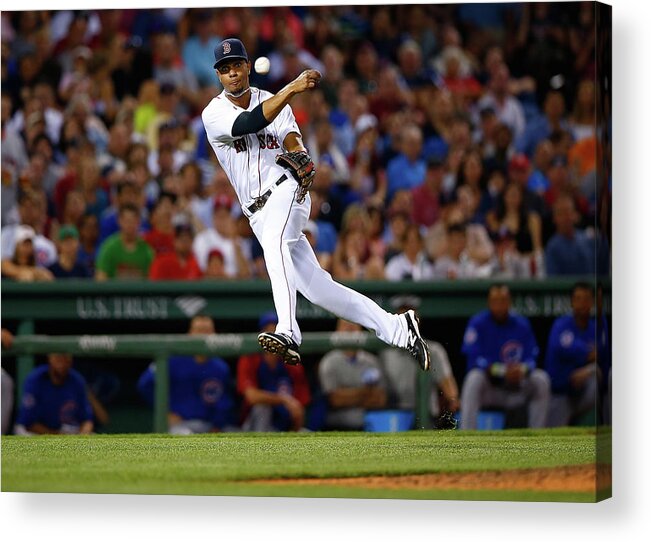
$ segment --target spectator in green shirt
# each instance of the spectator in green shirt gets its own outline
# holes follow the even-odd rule
[[[96,271],[95,278],[100,281],[112,278],[126,279],[133,278],[144,278],[148,276],[149,268],[154,258],[154,251],[138,234],[140,222],[140,211],[135,205],[125,204],[119,210],[118,222],[120,230],[106,239],[99,248],[96,264]]]

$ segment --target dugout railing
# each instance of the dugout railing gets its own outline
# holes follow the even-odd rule
[[[167,432],[167,419],[169,390],[168,357],[172,355],[217,355],[223,357],[237,356],[261,351],[255,334],[219,334],[200,336],[192,336],[180,334],[164,335],[148,335],[90,335],[68,336],[24,335],[16,337],[10,349],[3,350],[3,355],[17,356],[19,381],[23,381],[34,365],[33,356],[57,352],[104,358],[140,358],[153,359],[156,366],[156,373],[154,397],[154,432]],[[335,349],[361,349],[369,351],[377,351],[388,347],[371,333],[329,332],[311,332],[304,335],[300,351],[305,354],[319,354]],[[428,397],[430,381],[429,374],[419,371],[417,375],[416,396],[415,427],[421,427],[428,416]],[[17,393],[22,389],[19,385]]]
[[[2,327],[8,326],[17,336],[13,352],[2,352],[16,358],[16,390],[19,397],[26,376],[33,366],[35,354],[47,354],[54,347],[79,354],[115,357],[125,356],[155,359],[159,365],[167,363],[162,358],[174,353],[210,353],[226,357],[260,351],[253,332],[260,314],[273,308],[270,284],[262,280],[232,281],[153,282],[141,280],[96,282],[87,280],[64,280],[51,283],[20,283],[2,280]],[[487,290],[493,280],[417,282],[359,281],[346,283],[370,297],[387,310],[394,310],[394,299],[399,296],[418,296],[419,314],[427,322],[423,330],[426,337],[439,339],[438,326],[444,326],[451,321],[462,322],[485,307]],[[511,289],[514,310],[525,316],[538,320],[548,320],[570,311],[569,291],[578,278],[595,283],[595,277],[568,277],[558,279],[505,281]],[[180,323],[199,313],[215,318],[218,329],[245,332],[241,334],[219,333],[213,341],[214,349],[200,341],[178,334]],[[311,304],[299,295],[297,301],[297,317],[323,330],[334,317],[330,313]],[[333,347],[328,338],[332,333],[319,333],[312,327],[305,335],[302,353],[322,353]],[[161,394],[157,401],[155,429],[163,428],[165,418]],[[375,351],[384,346],[373,335],[367,334],[363,349]],[[603,311],[610,315],[610,280],[605,280],[604,285]],[[427,410],[427,399],[418,402],[417,417]],[[158,334],[142,336],[153,328]],[[338,346],[361,346],[354,342]],[[135,335],[121,335],[127,330]]]

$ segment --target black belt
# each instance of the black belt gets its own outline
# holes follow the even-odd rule
[[[251,215],[263,208],[274,189],[288,178],[286,174],[283,174],[275,183],[273,187],[269,189],[263,194],[255,199],[253,204],[245,208]]]

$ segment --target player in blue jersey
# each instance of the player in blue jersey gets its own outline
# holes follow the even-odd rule
[[[37,367],[30,373],[25,381],[22,402],[16,424],[16,433],[24,435],[43,434],[90,434],[94,429],[92,408],[89,401],[86,383],[82,375],[72,368],[73,360],[69,354],[59,353],[48,354],[48,363]]]
[[[221,431],[232,424],[233,410],[234,406],[232,390],[233,384],[229,367],[223,359],[216,357],[179,355],[169,357],[169,405],[168,420],[169,432],[173,434],[189,434]],[[138,383],[138,389],[145,399],[152,403],[155,377],[155,367],[153,363],[141,376]],[[214,323],[210,317],[203,315],[197,315],[191,320],[189,335],[207,335],[215,333]]]
[[[488,309],[477,314],[471,318],[465,332],[462,351],[467,357],[467,374],[463,384],[461,398],[461,429],[475,429],[477,425],[477,414],[482,407],[494,407],[512,409],[528,403],[528,427],[545,427],[550,393],[550,381],[548,375],[536,367],[539,349],[529,322],[526,318],[511,312],[511,296],[508,287],[502,284],[495,284],[488,289]]]
[[[553,427],[571,424],[576,417],[596,408],[598,387],[601,380],[601,370],[598,364],[597,327],[595,318],[591,315],[594,304],[593,288],[588,284],[581,282],[573,287],[571,295],[572,314],[558,317],[553,324],[548,341],[545,363],[545,368],[551,378],[552,394],[549,412],[548,425]]]

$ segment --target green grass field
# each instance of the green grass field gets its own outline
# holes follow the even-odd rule
[[[597,440],[594,428],[550,430],[513,430],[494,432],[423,431],[392,434],[369,433],[223,434],[184,436],[128,434],[118,435],[18,437],[2,437],[2,491],[43,492],[169,494],[256,496],[440,499],[553,501],[595,502],[596,492],[421,489],[393,489],[292,485],[291,479],[467,472],[585,465],[596,462]],[[600,461],[610,463],[610,433],[600,434]],[[266,479],[290,479],[284,485],[266,485],[255,481]]]

